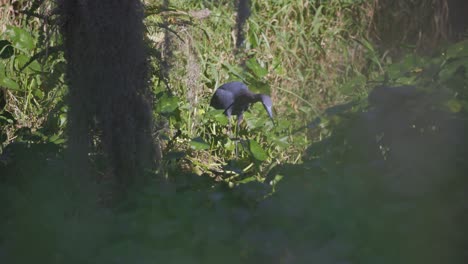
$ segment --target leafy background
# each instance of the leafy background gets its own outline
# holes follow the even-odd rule
[[[145,1],[147,38],[152,68],[151,86],[154,97],[155,139],[159,142],[162,157],[157,171],[148,172],[152,180],[143,188],[136,189],[123,203],[107,204],[113,193],[104,187],[108,176],[98,148],[91,155],[97,183],[87,190],[77,190],[72,180],[64,176],[67,119],[65,65],[53,13],[54,1],[1,1],[0,74],[0,203],[0,258],[7,263],[220,263],[463,263],[467,258],[465,233],[468,216],[466,205],[467,134],[468,48],[466,29],[449,31],[448,1],[301,1],[297,0],[251,1],[251,14],[244,29],[246,38],[240,51],[235,53],[236,8],[233,1],[174,1],[167,6],[161,1]],[[242,80],[254,91],[270,94],[274,102],[276,127],[270,122],[261,105],[255,105],[247,112],[236,142],[227,133],[227,119],[220,111],[209,108],[209,100],[215,88],[230,80]]]

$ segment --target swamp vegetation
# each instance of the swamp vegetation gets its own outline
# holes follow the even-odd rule
[[[465,263],[468,258],[468,178],[468,39],[467,2],[463,0],[356,0],[277,0],[164,0],[83,0],[8,0],[0,2],[0,263],[396,263]],[[259,103],[246,112],[236,139],[228,132],[228,120],[222,111],[208,107],[214,90],[227,81],[244,81],[253,92],[272,95],[275,125]]]

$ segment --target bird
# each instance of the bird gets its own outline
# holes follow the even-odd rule
[[[230,120],[231,115],[237,115],[237,129],[240,124],[243,118],[243,113],[249,108],[251,104],[261,101],[268,115],[273,122],[272,101],[269,95],[262,94],[258,94],[251,92],[245,84],[241,82],[237,81],[232,81],[224,84],[217,88],[211,99],[210,105],[214,108],[224,110],[224,114],[228,117],[229,121],[229,130],[231,129],[231,125]]]

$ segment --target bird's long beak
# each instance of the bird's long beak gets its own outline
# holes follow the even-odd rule
[[[270,106],[268,106],[264,104],[263,105],[269,116],[274,125],[276,125],[276,124],[273,118],[273,114],[272,107]]]

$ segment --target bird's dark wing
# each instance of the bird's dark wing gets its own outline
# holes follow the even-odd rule
[[[221,89],[217,89],[215,93],[211,99],[210,105],[216,109],[221,109],[225,110],[233,104],[235,100],[234,98],[234,94],[231,92],[227,90]]]
[[[253,99],[254,94],[248,90],[248,87],[244,83],[235,81],[224,84],[217,89],[211,100],[211,106],[217,109],[224,109],[226,115],[230,116],[231,114],[236,115],[242,114],[249,106]]]
[[[228,91],[232,93],[236,96],[243,92],[248,91],[249,91],[247,86],[243,83],[238,81],[233,81],[235,82],[229,82],[222,85],[218,88],[219,91],[219,89]]]

